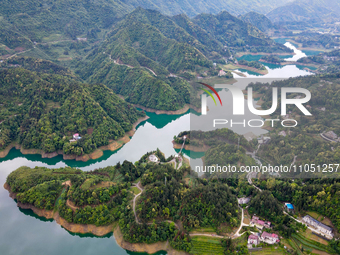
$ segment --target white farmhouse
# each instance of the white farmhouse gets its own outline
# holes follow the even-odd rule
[[[333,229],[330,227],[318,221],[312,217],[308,215],[307,215],[302,218],[302,219],[306,224],[311,226],[313,227],[320,232],[329,237],[333,238]]]
[[[259,238],[257,235],[251,234],[250,236],[249,234],[248,240],[248,244],[250,244],[253,245],[251,244],[258,245],[260,243]]]

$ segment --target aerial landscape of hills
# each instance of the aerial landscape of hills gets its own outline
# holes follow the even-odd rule
[[[0,5],[0,181],[4,188],[0,190],[0,254],[131,254],[137,252],[152,254],[208,255],[285,254],[309,255],[340,254],[340,183],[339,179],[340,141],[340,2],[332,0],[175,0],[171,1],[157,0],[1,0]],[[276,95],[278,108],[270,114],[237,116],[245,121],[232,126],[236,119],[231,105],[235,105],[231,88],[213,87],[217,84],[227,84],[241,90],[245,99],[259,110],[271,109]],[[312,98],[300,106],[287,103],[286,115],[282,115],[284,104],[282,98],[285,89],[309,91]],[[299,92],[288,92],[286,100],[305,101]],[[213,117],[214,129],[206,129],[211,120],[203,117]],[[215,129],[216,118],[226,123]],[[301,106],[305,107],[312,115],[303,115]],[[250,121],[263,123],[263,126],[250,126]],[[204,97],[209,106],[204,111]]]

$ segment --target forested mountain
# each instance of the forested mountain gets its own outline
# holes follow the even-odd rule
[[[202,52],[210,55],[213,43],[202,40],[202,43],[179,26],[170,18],[155,11],[138,8],[116,25],[99,48],[92,51],[77,67],[78,73],[81,77],[91,83],[100,82],[105,84],[118,93],[124,96],[128,102],[141,105],[149,108],[165,110],[176,110],[182,108],[185,104],[190,102],[190,93],[191,87],[186,80],[175,77],[168,77],[172,72],[180,75],[185,71],[193,72],[198,68],[212,68],[212,62]],[[215,42],[219,51],[223,54],[221,44]],[[215,52],[216,58],[221,58],[220,54]]]
[[[291,0],[278,1],[260,0],[251,0],[255,4],[250,4],[248,0],[235,1],[233,0],[215,0],[213,1],[201,0],[199,2],[191,0],[185,1],[178,1],[150,0],[146,1],[136,0],[99,0],[93,1],[65,0],[51,1],[53,0],[41,1],[43,0],[31,1],[15,0],[13,1],[5,0],[0,2],[0,44],[7,46],[7,51],[12,50],[21,51],[33,48],[35,42],[40,43],[55,38],[55,41],[75,39],[78,37],[84,37],[96,39],[101,29],[108,29],[126,14],[139,7],[156,10],[168,15],[186,14],[191,17],[200,13],[217,13],[222,10],[226,10],[235,15],[243,14],[248,11],[256,11],[262,13],[267,12]]]
[[[137,119],[145,114],[136,110],[133,106],[125,102],[104,85],[94,84],[90,86],[79,82],[68,76],[32,72],[21,68],[1,69],[0,74],[0,149],[5,149],[12,141],[22,145],[24,149],[38,149],[48,153],[62,150],[64,154],[80,155],[92,153],[97,147],[108,144],[110,140],[115,140],[125,135],[126,132],[132,129],[132,125]],[[74,133],[78,133],[82,138],[76,141],[69,141]]]
[[[165,75],[170,72],[175,73],[186,70],[194,70],[195,65],[206,67],[211,67],[212,63],[202,54],[209,52],[202,44],[180,27],[169,17],[163,15],[155,11],[139,8],[125,17],[122,21],[115,25],[114,29],[107,35],[106,39],[98,50],[99,54],[105,54],[118,62],[135,67],[144,66],[154,70],[157,75]]]
[[[191,87],[188,82],[175,76],[185,77],[189,75],[194,78],[196,74],[213,68],[213,62],[224,63],[231,55],[228,47],[235,47],[240,50],[248,46],[257,51],[290,51],[286,47],[273,41],[255,27],[225,12],[216,15],[200,15],[191,20],[183,14],[171,17],[162,14],[156,11],[139,8],[122,18],[106,36],[105,40],[88,54],[83,61],[77,63],[76,72],[83,79],[90,83],[103,83],[113,89],[115,93],[122,95],[128,102],[155,109],[166,110],[177,110],[190,102]]]
[[[264,15],[253,11],[240,16],[239,17],[240,19],[253,25],[263,32],[264,32],[270,29],[274,29],[275,28],[274,24]]]
[[[192,21],[210,33],[210,35],[217,39],[219,41],[225,46],[236,48],[243,47],[250,47],[258,52],[286,52],[288,51],[286,47],[282,45],[276,43],[254,26],[236,17],[225,11],[224,11],[216,15],[208,14],[201,14],[195,17]]]
[[[317,25],[321,25],[325,23],[331,23],[339,20],[340,8],[340,2],[332,0],[297,0],[293,2],[277,8],[269,12],[267,16],[272,22],[286,24],[286,25],[295,26],[298,24],[308,27]]]
[[[4,44],[12,49],[19,47],[27,48],[32,47],[34,41],[40,42],[43,38],[53,34],[63,34],[74,39],[80,35],[88,32],[92,29],[103,28],[108,28],[119,18],[125,14],[130,10],[127,5],[119,1],[102,0],[92,1],[68,0],[61,0],[57,1],[49,0],[25,1],[27,0],[4,0],[0,2],[0,43]]]

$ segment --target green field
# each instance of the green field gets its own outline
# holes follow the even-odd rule
[[[130,188],[132,192],[136,195],[140,193],[141,191],[136,187],[132,187]]]
[[[200,255],[204,255],[208,254],[223,255],[223,249],[221,244],[220,239],[210,237],[200,236],[196,236],[192,238],[192,247],[190,251],[190,254]]]
[[[260,255],[278,255],[285,254],[285,250],[283,248],[276,246],[272,246],[270,247],[261,249],[263,250],[257,251],[250,251],[249,254]]]
[[[328,247],[325,245],[312,240],[308,239],[303,236],[299,234],[294,234],[293,233],[292,238],[297,244],[301,244],[302,248],[303,246],[305,250],[308,249],[313,250],[313,249],[322,251],[327,252],[328,252]]]

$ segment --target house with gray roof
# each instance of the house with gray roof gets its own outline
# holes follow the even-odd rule
[[[333,229],[330,227],[320,222],[312,217],[308,215],[307,215],[302,218],[302,219],[306,224],[311,226],[313,227],[320,232],[329,237],[333,238],[334,234],[333,233]]]

